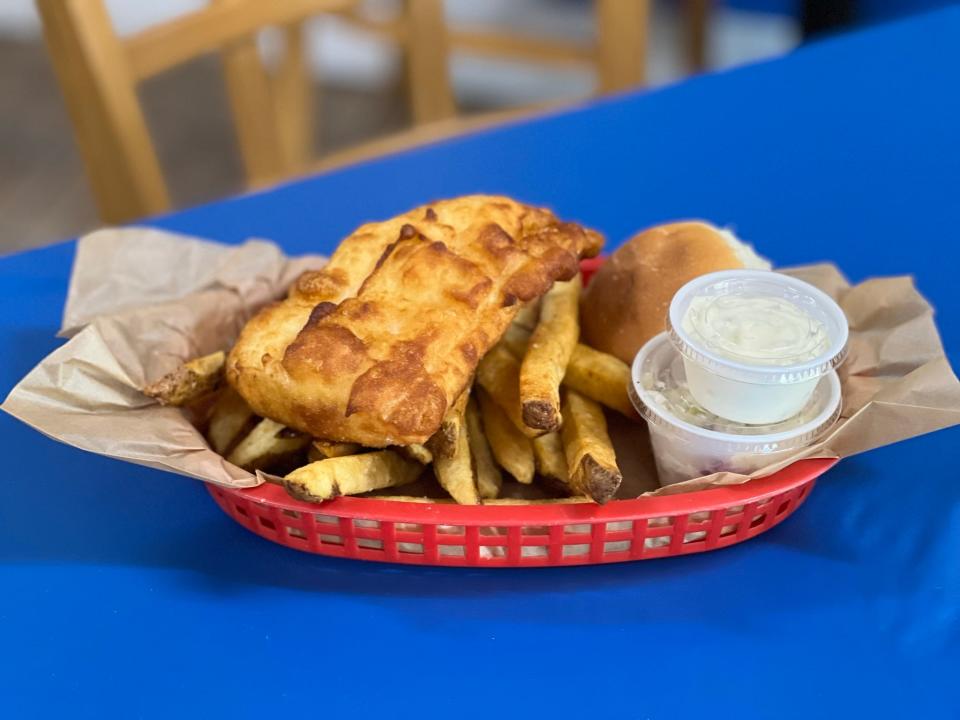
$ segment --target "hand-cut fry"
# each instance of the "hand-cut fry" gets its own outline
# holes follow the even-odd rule
[[[617,466],[615,454],[607,431],[606,422],[600,405],[573,390],[566,390],[564,396],[562,438],[570,476],[569,483],[574,492],[586,495],[601,504],[612,498],[622,482],[622,476]]]
[[[531,331],[536,327],[541,311],[541,301],[539,298],[524,305],[518,312],[513,321],[513,324]]]
[[[448,497],[438,498],[421,496],[399,495],[384,495],[377,494],[373,495],[366,495],[363,497],[369,497],[378,500],[382,500],[400,502],[408,502],[424,504],[437,504],[452,505],[457,503],[453,499]]]
[[[517,323],[512,323],[507,329],[501,338],[499,344],[505,347],[518,361],[522,361],[527,351],[532,331]]]
[[[408,458],[416,461],[423,465],[428,465],[433,462],[433,454],[424,444],[412,444],[407,446],[396,446],[393,448]]]
[[[319,439],[314,439],[309,446],[307,456],[309,461],[313,462],[334,457],[339,457],[356,454],[362,450],[362,446],[356,443],[331,441]]]
[[[342,495],[352,495],[376,489],[410,483],[417,479],[423,470],[422,465],[391,450],[382,450],[363,454],[337,457],[317,461],[294,470],[284,478],[283,485],[292,496],[308,502],[318,502],[335,498]]]
[[[207,436],[212,448],[222,456],[226,456],[240,438],[248,429],[252,429],[255,419],[253,412],[237,392],[230,387],[226,387],[217,399],[212,408],[208,427]]]
[[[460,504],[476,505],[480,503],[480,498],[475,477],[473,471],[466,423],[461,421],[458,425],[458,434],[454,451],[450,456],[442,455],[436,455],[433,466],[437,480],[442,487]]]
[[[628,417],[636,419],[637,415],[629,399],[628,392],[628,385],[630,381],[630,367],[614,356],[602,352],[578,342],[575,347],[568,363],[562,384],[579,392]],[[522,360],[526,353],[532,333],[514,322],[507,330],[499,343],[506,347],[515,358]]]
[[[229,462],[249,470],[265,468],[272,462],[302,450],[311,439],[306,435],[292,430],[270,419],[262,419],[245,438],[240,441],[227,457]]]
[[[563,380],[564,385],[629,417],[636,418],[637,414],[628,396],[628,387],[631,380],[630,368],[618,358],[579,343],[574,349]]]
[[[566,485],[569,479],[567,463],[561,438],[559,433],[553,432],[537,438],[532,441],[537,473],[544,478],[559,484]]]
[[[480,497],[484,499],[496,498],[499,493],[502,483],[502,475],[493,457],[488,440],[484,432],[479,410],[476,402],[472,397],[466,407],[465,420],[474,472]]]
[[[584,504],[593,502],[590,498],[583,496],[575,496],[563,498],[521,499],[517,498],[496,498],[485,501],[484,505],[498,505],[502,506],[517,505],[569,504]],[[377,495],[376,499],[381,500],[427,504],[453,504],[454,500],[446,498],[434,498],[398,495]]]
[[[484,504],[495,505],[532,505],[555,504],[570,504],[591,503],[591,498],[583,496],[570,496],[572,497],[558,498],[524,499],[516,498],[499,498],[492,500]]]
[[[532,483],[535,470],[533,450],[530,440],[523,435],[510,420],[502,409],[487,392],[481,390],[478,394],[483,425],[492,453],[498,464],[520,482],[526,484]]]
[[[513,424],[527,437],[531,438],[543,434],[543,430],[529,427],[523,421],[520,403],[519,386],[520,363],[503,344],[498,344],[482,358],[477,368],[476,381],[494,400],[504,411]]]
[[[449,457],[455,452],[460,429],[470,392],[468,387],[451,405],[447,410],[442,421],[439,429],[430,439],[426,445],[434,457],[441,456]]]
[[[569,281],[555,283],[542,299],[539,322],[533,332],[520,368],[519,387],[523,422],[530,427],[553,432],[559,429],[561,421],[559,388],[579,336],[579,300],[581,281],[579,274]]]
[[[156,399],[163,405],[182,406],[203,397],[217,388],[222,381],[225,356],[223,350],[191,360],[182,364],[175,370],[143,388],[143,394]]]

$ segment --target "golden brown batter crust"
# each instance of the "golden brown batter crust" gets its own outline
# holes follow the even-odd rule
[[[287,299],[263,309],[246,325],[227,361],[227,378],[256,412],[317,437],[376,446],[425,442],[437,429],[448,406],[469,383],[480,357],[498,340],[522,304],[543,294],[557,279],[569,279],[577,272],[579,257],[596,255],[603,238],[573,223],[561,223],[552,213],[502,197],[470,196],[433,203],[384,222],[364,225],[343,241],[325,268],[300,276]]]

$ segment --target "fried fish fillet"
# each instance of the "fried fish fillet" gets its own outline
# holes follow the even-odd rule
[[[447,408],[467,387],[480,358],[499,338],[523,304],[542,295],[557,280],[570,279],[578,270],[579,257],[596,255],[602,244],[601,236],[578,225],[559,221],[551,212],[496,196],[468,196],[425,205],[385,222],[366,224],[344,240],[323,269],[300,277],[287,299],[267,307],[249,321],[227,359],[226,378],[257,413],[317,437],[378,447],[425,442],[438,428]]]

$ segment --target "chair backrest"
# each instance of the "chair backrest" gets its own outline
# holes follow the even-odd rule
[[[597,78],[597,92],[602,93],[619,91],[642,85],[645,79],[650,0],[594,0],[595,40],[590,44],[548,39],[499,29],[449,27],[448,42],[451,48],[473,54],[509,58],[551,65],[594,66]]]
[[[595,0],[596,41],[587,46],[489,30],[446,28],[442,0],[400,0],[401,13],[394,22],[371,21],[363,16],[359,0],[208,0],[208,6],[124,38],[116,34],[103,0],[36,0],[51,58],[73,122],[75,135],[102,220],[118,223],[169,209],[170,199],[137,94],[138,83],[201,55],[216,52],[222,56],[228,98],[247,181],[253,187],[294,174],[311,165],[311,79],[305,56],[303,19],[323,13],[336,14],[391,38],[405,53],[406,84],[415,125],[447,120],[455,114],[448,64],[448,45],[472,53],[513,57],[537,62],[591,64],[597,68],[599,92],[612,92],[640,85],[644,82],[650,0]],[[257,48],[257,32],[268,26],[279,27],[285,43],[280,63],[272,69],[264,65]]]
[[[75,134],[103,221],[120,222],[169,209],[169,196],[137,94],[139,82],[206,53],[222,53],[227,91],[248,183],[257,185],[301,171],[311,158],[310,77],[304,53],[303,19],[318,14],[350,11],[358,0],[209,0],[209,6],[121,39],[115,31],[103,0],[37,0],[49,52],[73,122]],[[447,69],[442,0],[404,0],[402,22],[413,116],[417,123],[441,119],[454,113]],[[285,41],[284,56],[277,67],[269,70],[261,61],[256,42],[257,32],[268,26],[280,27]]]

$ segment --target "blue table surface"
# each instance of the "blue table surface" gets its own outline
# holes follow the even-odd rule
[[[5,472],[0,490],[0,717],[260,717],[409,715],[471,717],[582,717],[677,718],[960,717],[960,475],[956,456],[960,430],[943,431],[844,461],[822,480],[806,505],[785,523],[749,543],[699,556],[610,566],[520,571],[414,568],[325,559],[282,548],[250,534],[220,512],[198,482],[89,455],[53,442],[4,415],[0,420]],[[327,252],[360,221],[385,217],[429,199],[479,191],[505,193],[552,208],[606,232],[611,249],[642,226],[692,215],[732,226],[782,266],[832,258],[853,279],[910,272],[937,308],[947,353],[960,359],[959,229],[960,225],[960,10],[948,10],[811,46],[781,59],[464,138],[153,220],[153,225],[233,243],[253,235],[275,239],[289,252]],[[69,243],[0,260],[0,378],[7,389],[53,348],[73,251]]]

